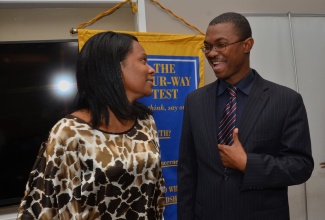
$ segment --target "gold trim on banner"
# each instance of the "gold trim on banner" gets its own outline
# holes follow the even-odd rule
[[[70,31],[71,34],[76,34],[78,31],[78,29],[81,29],[96,22],[98,20],[102,18],[107,15],[109,15],[116,11],[118,9],[124,4],[129,2],[131,6],[133,14],[134,12],[135,14],[138,10],[138,5],[133,3],[132,0],[126,0],[123,2],[121,2],[117,4],[113,7],[97,15],[97,16],[90,20],[86,22],[79,24],[77,29],[73,28]]]
[[[120,8],[123,5],[128,2],[130,3],[132,10],[133,13],[136,13],[138,10],[138,0],[136,4],[133,3],[132,0],[124,0],[126,1],[117,4],[113,7],[99,14],[94,18],[88,21],[78,25],[78,28],[71,28],[70,31],[71,34],[75,34],[78,33],[78,29],[81,29],[87,26],[92,24],[103,17],[111,14],[116,10]],[[192,28],[197,31],[202,35],[206,35],[196,27],[187,22],[182,18],[178,16],[169,9],[161,5],[158,1],[154,0],[149,0],[152,2],[156,4],[162,9],[166,11],[175,17],[180,20],[186,25]]]

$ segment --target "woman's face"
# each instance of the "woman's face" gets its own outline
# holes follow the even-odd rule
[[[131,103],[136,100],[144,96],[150,96],[152,92],[155,71],[152,67],[148,65],[147,60],[147,55],[140,43],[136,41],[133,41],[133,49],[128,54],[123,62],[121,62],[122,74],[125,91],[128,98]]]

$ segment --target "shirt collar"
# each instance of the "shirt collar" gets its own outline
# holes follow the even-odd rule
[[[238,88],[238,89],[246,95],[248,96],[251,90],[253,83],[253,82],[255,75],[252,69],[250,69],[249,74],[234,85]],[[231,84],[223,80],[219,80],[218,90],[217,92],[217,96],[220,96],[227,88],[227,87]]]

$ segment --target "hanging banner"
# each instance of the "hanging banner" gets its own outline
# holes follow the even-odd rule
[[[166,207],[164,214],[165,220],[177,220],[177,176],[178,154],[179,142],[180,138],[185,98],[188,93],[204,85],[204,55],[200,48],[203,44],[204,39],[204,35],[191,35],[171,34],[155,33],[116,31],[131,34],[136,36],[148,55],[148,63],[155,69],[153,93],[150,97],[143,98],[139,101],[145,104],[154,111],[154,117],[157,126],[161,151],[162,166],[167,189],[165,201]],[[91,36],[105,30],[92,30],[78,29],[79,50]]]

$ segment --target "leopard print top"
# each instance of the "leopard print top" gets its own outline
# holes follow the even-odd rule
[[[18,219],[91,219],[120,220],[124,219],[133,220],[163,220],[165,186],[161,166],[157,131],[154,120],[151,115],[145,120],[137,120],[134,126],[129,130],[123,133],[110,133],[95,129],[80,119],[70,115],[57,122],[50,132],[48,141],[43,143],[27,183],[25,194],[19,208]]]

